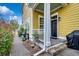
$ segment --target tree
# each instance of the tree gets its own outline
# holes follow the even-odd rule
[[[14,32],[17,28],[18,29],[19,24],[18,23],[16,20],[11,20],[10,22],[11,28]]]

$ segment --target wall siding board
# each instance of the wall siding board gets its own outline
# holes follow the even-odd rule
[[[65,36],[69,33],[73,31],[74,30],[75,30],[79,29],[79,4],[76,3],[76,4],[73,3],[68,5],[67,6],[62,8],[57,11],[59,16],[61,17],[59,22],[58,23],[58,29],[59,35],[64,37]]]

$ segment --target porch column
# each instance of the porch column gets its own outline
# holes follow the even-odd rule
[[[44,48],[45,48],[51,45],[50,40],[51,31],[51,27],[50,14],[50,3],[45,3],[44,6]]]
[[[30,8],[30,14],[31,12],[30,17],[31,15],[30,24],[30,34],[29,32],[30,36],[30,40],[33,41],[33,35],[32,37],[33,31],[33,10],[34,9]]]

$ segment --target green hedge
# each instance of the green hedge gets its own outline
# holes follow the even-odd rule
[[[0,55],[3,56],[9,55],[11,48],[13,37],[14,36],[10,33],[12,32],[8,32],[5,30],[0,28]]]

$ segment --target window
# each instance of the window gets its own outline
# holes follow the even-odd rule
[[[43,41],[44,38],[43,39],[44,36],[44,29],[43,31],[44,27],[44,20],[43,16],[39,16],[38,20],[39,30],[38,29],[39,36],[39,41],[44,42],[44,39]]]
[[[39,23],[40,23],[39,27],[40,29],[44,29],[44,18],[42,17],[40,17]]]

